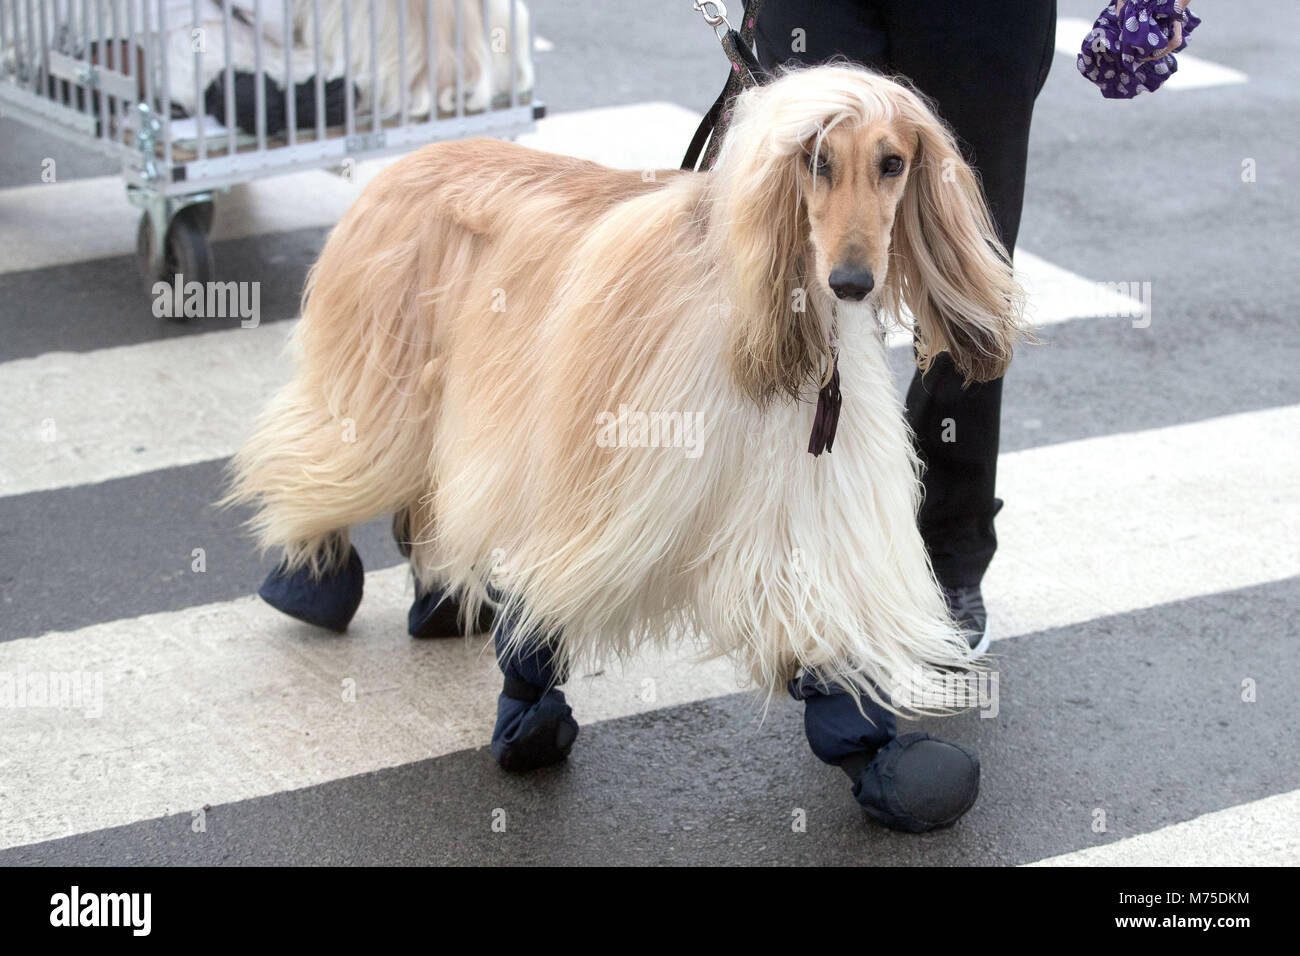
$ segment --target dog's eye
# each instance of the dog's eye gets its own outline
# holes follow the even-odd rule
[[[889,156],[881,163],[881,173],[886,177],[899,175],[903,170],[905,165],[903,159],[898,156]]]
[[[830,164],[825,154],[810,154],[807,155],[807,165],[810,172],[816,176],[830,176]]]

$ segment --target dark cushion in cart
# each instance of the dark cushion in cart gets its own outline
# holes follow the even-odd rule
[[[235,125],[244,133],[256,135],[256,73],[234,72]],[[288,125],[284,91],[271,77],[263,75],[266,110],[266,134],[274,137],[284,132]],[[296,127],[300,129],[315,127],[317,123],[316,104],[316,83],[314,77],[295,85],[294,92]],[[326,127],[343,125],[345,121],[345,79],[337,78],[324,83],[325,123]],[[205,90],[204,101],[207,114],[228,125],[226,115],[225,74],[223,73]]]

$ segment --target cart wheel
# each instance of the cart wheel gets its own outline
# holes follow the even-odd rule
[[[151,263],[153,231],[151,219],[147,211],[140,216],[137,232],[137,262],[140,269],[140,274],[146,289],[151,290],[153,283],[160,279],[159,270],[155,269]]]
[[[215,204],[211,201],[195,203],[185,208],[184,212],[190,212],[195,218],[205,235],[210,234],[214,220],[215,210]]]
[[[168,230],[163,260],[159,269],[150,267],[153,232],[152,221],[147,213],[141,217],[137,235],[137,253],[143,269],[146,284],[150,289],[156,281],[171,281],[176,274],[180,274],[185,282],[196,281],[204,284],[211,280],[215,271],[212,251],[205,234],[212,221],[212,203],[202,203],[184,208],[173,218]],[[186,321],[188,317],[183,314],[171,317],[176,321]]]

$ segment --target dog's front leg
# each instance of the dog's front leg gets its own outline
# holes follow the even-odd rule
[[[843,769],[853,783],[853,795],[872,819],[891,828],[915,833],[950,826],[972,806],[978,794],[979,760],[974,750],[921,733],[898,736],[896,716],[882,705],[832,682],[825,682],[809,671],[789,683],[790,695],[804,702],[804,729],[814,754],[825,762]]]
[[[498,700],[498,716],[491,743],[491,752],[502,768],[512,772],[523,772],[560,762],[566,758],[578,733],[579,727],[559,686],[568,675],[556,660],[552,645],[534,637],[516,638],[517,615],[507,610],[497,620],[493,634],[498,662],[504,676],[504,685]]]

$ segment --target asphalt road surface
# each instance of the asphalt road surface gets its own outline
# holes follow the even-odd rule
[[[261,325],[245,330],[237,318],[171,323],[153,316],[133,259],[135,218],[112,166],[55,137],[0,117],[0,678],[75,672],[88,681],[81,708],[0,707],[0,864],[499,863],[755,864],[1300,863],[1300,703],[1293,689],[1300,666],[1300,344],[1297,222],[1300,218],[1300,8],[1285,3],[1203,1],[1184,81],[1130,102],[1105,102],[1061,52],[1037,106],[1018,262],[1030,286],[1042,344],[1021,350],[1005,385],[999,554],[987,580],[999,693],[983,709],[918,726],[977,747],[984,761],[981,800],[955,828],[916,838],[867,824],[842,775],[810,755],[794,701],[763,702],[737,686],[728,665],[654,656],[572,679],[569,691],[583,730],[566,764],[519,778],[499,771],[487,751],[499,678],[483,641],[414,642],[404,634],[410,583],[381,522],[355,534],[369,573],[366,601],[347,637],[326,636],[278,616],[252,596],[265,571],[232,513],[215,510],[225,461],[287,366],[281,352],[307,268],[359,185],[319,171],[239,188],[219,201],[214,245],[219,278],[259,283]],[[637,168],[674,165],[727,69],[714,39],[686,2],[532,0],[539,92],[552,113],[525,142]],[[1092,19],[1097,1],[1062,0],[1062,18]],[[1064,19],[1062,36],[1077,45],[1083,28]],[[901,386],[910,355],[892,350]],[[56,182],[40,178],[47,158],[56,160]]]

